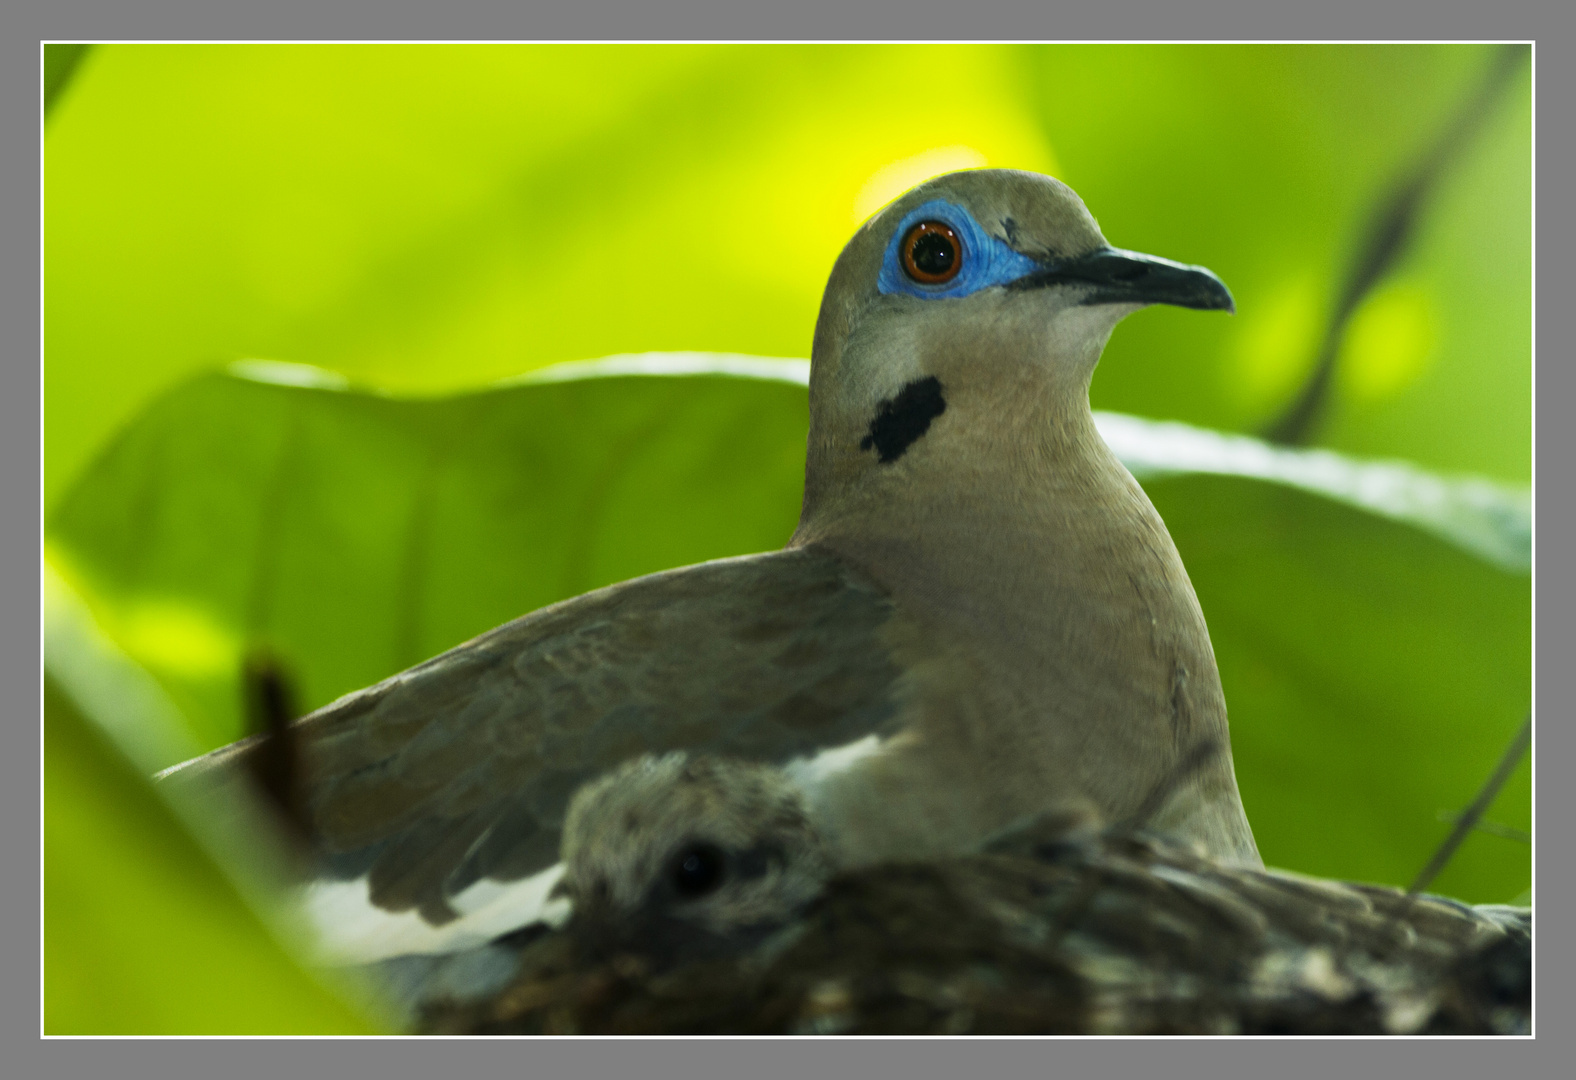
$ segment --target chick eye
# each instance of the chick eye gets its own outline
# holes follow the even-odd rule
[[[905,235],[901,247],[903,268],[910,278],[922,284],[942,284],[955,278],[962,265],[962,245],[956,233],[951,227],[940,221],[925,221],[912,226]]]
[[[673,886],[680,895],[693,898],[703,896],[717,889],[725,878],[726,860],[722,852],[714,846],[701,844],[684,849],[674,858],[670,874]]]

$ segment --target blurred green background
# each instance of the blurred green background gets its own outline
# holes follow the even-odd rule
[[[1307,382],[1344,281],[1386,199],[1480,89],[1500,58],[1499,46],[139,46],[93,46],[54,98],[45,124],[45,535],[57,607],[45,659],[61,685],[45,733],[96,723],[145,771],[243,735],[238,672],[244,650],[263,644],[285,658],[309,709],[543,603],[649,570],[782,544],[796,519],[805,422],[803,389],[788,382],[715,377],[599,379],[490,388],[494,382],[562,361],[667,350],[806,358],[820,292],[836,253],[862,219],[911,185],[944,170],[989,165],[1048,171],[1079,191],[1113,244],[1211,266],[1236,294],[1235,319],[1157,307],[1132,316],[1115,333],[1092,386],[1094,407],[1245,433],[1263,432]],[[1474,793],[1530,705],[1530,578],[1406,525],[1273,483],[1216,476],[1145,477],[1197,585],[1226,681],[1239,783],[1267,861],[1307,872],[1405,884]],[[1313,443],[1355,457],[1401,458],[1433,472],[1489,477],[1514,499],[1531,479],[1531,68],[1524,57],[1423,193],[1415,232],[1347,326]],[[252,994],[235,989],[231,1016],[181,1005],[203,969],[231,970],[219,944],[174,963],[116,941],[113,923],[61,902],[52,867],[91,863],[86,827],[46,833],[46,1023],[54,1030],[258,1030]],[[1474,901],[1508,901],[1530,884],[1530,846],[1479,831],[1433,888]],[[108,767],[83,738],[48,737],[48,820],[93,821],[70,777]],[[126,883],[126,897],[171,896],[165,915],[214,910],[216,891],[175,878]],[[144,679],[168,704],[163,721],[118,716],[110,669]],[[1525,762],[1488,816],[1503,831],[1530,830],[1530,770]],[[110,953],[131,1018],[72,973]],[[218,373],[239,359],[311,364],[324,372],[253,365],[251,380]],[[279,949],[258,922],[257,955]],[[319,1029],[281,1016],[275,1030]]]

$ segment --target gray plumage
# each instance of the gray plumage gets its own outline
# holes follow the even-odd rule
[[[1112,822],[1136,816],[1224,861],[1260,865],[1234,781],[1223,696],[1202,613],[1173,544],[1147,496],[1096,434],[1088,403],[1088,382],[1109,333],[1123,316],[1153,301],[1229,310],[1230,294],[1206,271],[1110,249],[1078,197],[1059,182],[1033,174],[985,170],[941,176],[902,197],[859,230],[834,266],[814,336],[805,496],[799,525],[786,550],[670,571],[597,591],[533,613],[316,712],[294,726],[322,881],[367,879],[367,900],[385,913],[418,912],[424,945],[383,941],[360,950],[364,957],[459,947],[461,940],[427,932],[470,916],[478,884],[533,881],[557,863],[566,809],[579,786],[635,757],[681,751],[783,769],[834,866],[967,852],[1012,821],[1081,798]],[[937,284],[892,278],[893,254],[912,232],[906,218],[933,206],[954,229],[964,275]],[[169,774],[196,786],[231,783],[252,744],[240,743]],[[540,897],[507,911],[491,898],[482,930],[492,934],[541,916]]]

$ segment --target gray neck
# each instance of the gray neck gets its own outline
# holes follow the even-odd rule
[[[1163,525],[1143,492],[1098,436],[1083,387],[1059,387],[1020,369],[1019,385],[949,385],[947,410],[897,462],[881,465],[871,451],[859,449],[857,420],[834,427],[834,436],[812,442],[804,510],[791,546],[817,544],[860,566],[911,606],[968,622],[976,632],[1020,643],[1036,652],[1077,622],[1136,613],[1151,590],[1144,583],[1186,577]],[[1026,610],[1044,633],[1027,637],[1021,618]],[[1003,611],[1017,613],[1014,626],[998,624]],[[1194,624],[1191,612],[1160,613]]]
[[[1204,739],[1227,745],[1225,705],[1203,616],[1176,549],[1147,496],[1099,438],[1085,397],[990,393],[982,400],[960,385],[934,430],[891,466],[863,460],[864,475],[839,487],[837,496],[810,499],[791,546],[816,545],[857,566],[891,591],[900,608],[935,642],[986,675],[1004,710],[1027,709],[1042,717],[1042,752],[1070,775],[1122,774],[1102,784],[1115,794],[1101,809],[1115,817],[1135,810],[1171,766]],[[1207,780],[1236,799],[1228,750]],[[847,470],[850,457],[840,450],[819,463]]]

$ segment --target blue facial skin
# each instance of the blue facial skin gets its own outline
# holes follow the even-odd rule
[[[878,289],[881,294],[904,293],[925,299],[942,299],[963,297],[992,286],[1004,285],[1043,268],[1033,259],[1015,251],[1002,241],[987,234],[965,209],[940,199],[929,201],[910,211],[897,226],[886,249],[878,279]],[[962,243],[961,268],[956,277],[943,284],[927,285],[915,281],[902,270],[899,248],[905,236],[914,225],[924,221],[940,221],[951,227]]]

